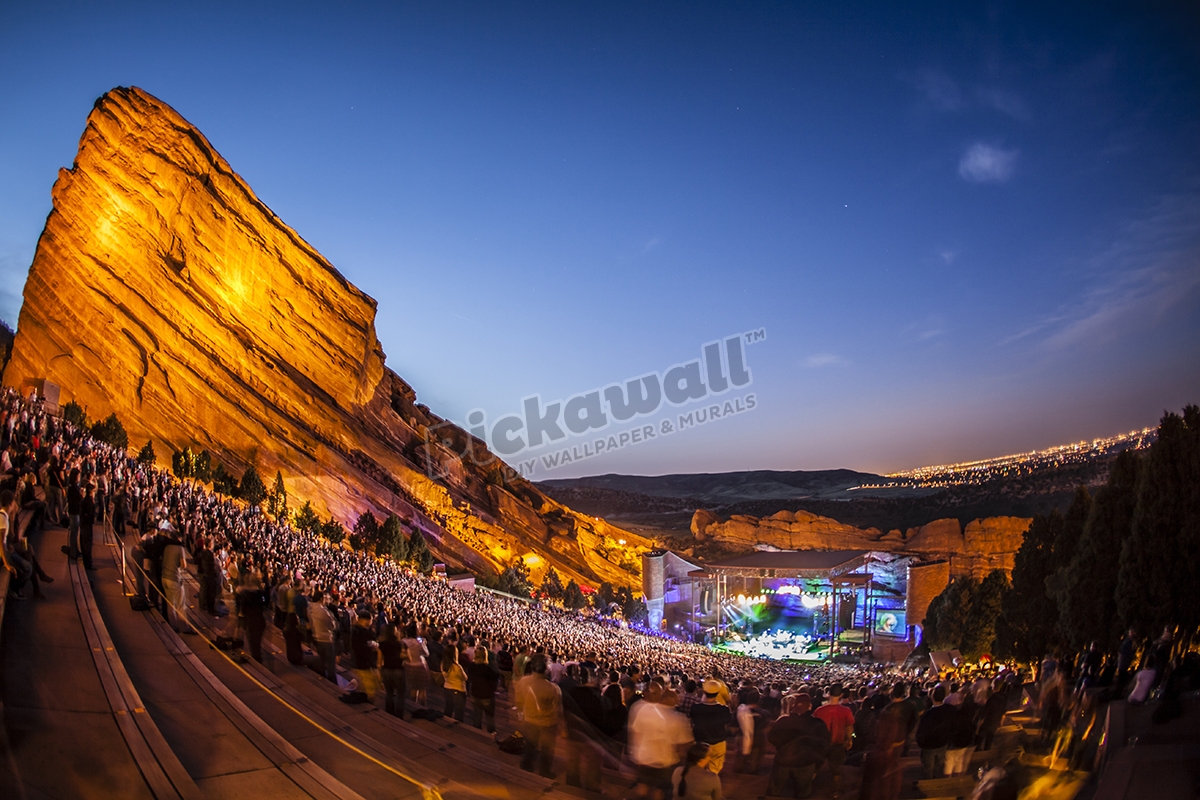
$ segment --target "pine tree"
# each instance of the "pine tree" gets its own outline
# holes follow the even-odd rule
[[[66,403],[62,408],[62,417],[64,421],[70,423],[79,429],[87,429],[89,424],[88,417],[85,411],[79,404],[73,400]]]
[[[1077,487],[1072,500],[1065,513],[1053,547],[1053,567],[1046,579],[1047,596],[1055,603],[1054,613],[1059,627],[1056,638],[1064,642],[1068,640],[1062,629],[1064,624],[1058,617],[1058,611],[1065,603],[1065,588],[1067,574],[1079,542],[1082,538],[1092,503],[1092,499],[1086,487],[1081,485]]]
[[[1057,609],[1047,594],[1047,578],[1054,574],[1054,544],[1063,526],[1063,516],[1055,509],[1050,514],[1035,516],[1014,559],[1011,589],[1005,593],[1001,606],[1002,610],[997,625],[996,649],[999,655],[1029,661],[1042,658],[1057,642]]]
[[[607,613],[612,603],[615,602],[615,591],[612,584],[607,581],[602,581],[593,597],[593,606],[599,611],[603,613]]]
[[[1000,614],[1002,601],[1010,586],[1007,575],[1003,569],[996,569],[989,573],[973,592],[970,609],[967,616],[959,648],[963,655],[972,660],[978,659],[982,654],[993,654],[996,635],[996,624]]]
[[[622,615],[629,623],[644,624],[648,619],[648,610],[643,601],[635,595],[628,587],[622,586],[617,591],[617,602],[621,605]]]
[[[227,472],[223,464],[218,463],[212,474],[213,490],[217,493],[232,497],[238,497],[239,487],[237,478]]]
[[[587,600],[579,586],[574,579],[571,579],[565,587],[563,595],[563,605],[567,608],[573,610],[577,610],[587,605]]]
[[[305,501],[303,505],[296,513],[293,521],[293,525],[296,530],[314,537],[318,534],[321,526],[321,521],[309,501]]]
[[[129,441],[127,433],[114,412],[102,421],[96,422],[91,429],[91,436],[98,441],[103,442],[124,453],[128,446]]]
[[[176,478],[182,481],[186,481],[194,476],[195,458],[190,448],[185,448],[180,451],[172,452],[171,469]]]
[[[498,582],[498,590],[511,595],[528,599],[532,591],[532,586],[529,580],[529,574],[528,567],[522,559],[516,558],[512,564],[501,573]]]
[[[192,470],[194,479],[201,483],[208,483],[212,477],[212,459],[210,453],[206,450],[201,450],[194,458]]]
[[[1059,597],[1060,629],[1073,649],[1079,650],[1096,640],[1107,650],[1112,650],[1118,643],[1122,631],[1117,611],[1116,594],[1121,551],[1125,540],[1131,535],[1140,460],[1135,452],[1127,450],[1119,454],[1112,467],[1106,486],[1098,490],[1093,500],[1087,522],[1073,557],[1063,573],[1062,592]]]
[[[322,524],[320,531],[321,536],[335,544],[339,544],[346,538],[346,531],[343,525],[332,516],[329,520]]]
[[[286,520],[289,514],[287,494],[281,472],[277,470],[277,474],[272,489],[269,494],[267,500],[267,510],[270,515],[277,520]]]
[[[259,506],[266,497],[266,489],[255,467],[251,464],[242,475],[239,490],[240,497],[252,506]]]
[[[565,588],[559,575],[553,567],[550,567],[547,572],[539,589],[539,594],[551,600],[558,601],[563,599],[564,591]]]
[[[426,574],[432,571],[435,561],[426,541],[419,530],[413,530],[408,542],[408,560],[416,571]]]
[[[380,527],[375,549],[376,555],[380,557],[389,557],[400,563],[406,562],[409,557],[408,543],[405,533],[405,528],[399,517],[395,514],[391,514]]]
[[[924,640],[929,643],[930,649],[939,650],[961,649],[967,632],[968,621],[971,617],[975,596],[980,585],[971,575],[955,578],[931,603],[925,619]]]
[[[380,526],[378,521],[371,511],[367,510],[360,515],[354,525],[353,532],[350,537],[351,545],[355,550],[374,550],[379,539],[380,531]]]
[[[1173,413],[1165,414],[1159,426],[1157,440],[1149,449],[1142,461],[1130,535],[1123,544],[1117,586],[1117,608],[1124,625],[1154,635],[1165,626],[1180,625],[1184,631],[1194,631],[1200,624],[1200,407],[1188,405],[1181,416]]]
[[[151,467],[155,465],[156,461],[156,455],[151,440],[147,440],[146,444],[141,448],[136,457],[137,462],[144,466]]]

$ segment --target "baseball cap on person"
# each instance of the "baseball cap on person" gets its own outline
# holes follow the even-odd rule
[[[721,684],[717,681],[712,679],[704,680],[703,687],[703,691],[706,695],[715,696],[719,694],[721,690]]]

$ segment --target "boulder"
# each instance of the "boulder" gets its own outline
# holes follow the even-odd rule
[[[690,528],[693,535],[697,540],[704,540],[708,526],[719,521],[717,515],[712,512],[705,509],[697,509],[693,515]]]

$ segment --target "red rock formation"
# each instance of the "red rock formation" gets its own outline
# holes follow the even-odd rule
[[[134,440],[206,449],[233,470],[254,463],[267,482],[281,469],[289,492],[350,525],[362,510],[395,511],[426,532],[435,552],[478,570],[499,570],[523,556],[538,574],[547,563],[581,582],[638,585],[638,554],[649,541],[559,505],[491,457],[484,445],[416,403],[414,390],[386,367],[374,325],[376,305],[262,203],[200,132],[167,105],[137,88],[118,88],[100,98],[89,116],[74,166],[61,171],[53,189],[53,206],[34,255],[5,384],[16,387],[45,377],[97,418],[116,411]]]
[[[956,519],[936,520],[902,534],[898,529],[885,534],[874,528],[864,530],[804,511],[781,511],[763,519],[735,514],[724,522],[711,511],[700,509],[693,514],[692,531],[697,540],[708,540],[747,549],[762,545],[788,550],[825,549],[871,550],[917,555],[927,559],[947,559],[953,574],[973,574],[979,577],[995,568],[1012,569],[1013,559],[1031,520],[1027,518],[999,517],[972,521],[963,529]]]

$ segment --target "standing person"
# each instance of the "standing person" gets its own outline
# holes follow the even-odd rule
[[[790,787],[791,797],[804,798],[809,796],[817,768],[827,756],[830,746],[830,733],[824,722],[812,716],[812,697],[806,693],[785,696],[782,700],[782,714],[768,733],[768,739],[776,750],[775,762],[766,794],[774,796],[785,796]]]
[[[217,612],[215,603],[220,593],[219,569],[212,551],[212,543],[210,539],[204,537],[195,555],[196,569],[199,588],[198,604],[203,611],[212,616],[216,616]],[[115,510],[113,516],[114,525],[118,524]]]
[[[92,486],[88,484],[83,489],[83,496],[80,503],[79,526],[79,544],[81,559],[86,570],[94,570],[93,561],[94,527],[96,522],[99,509],[95,499]]]
[[[464,722],[466,700],[467,676],[457,656],[457,646],[445,647],[443,654],[442,667],[444,694],[444,715],[459,722]]]
[[[138,610],[147,610],[150,604],[150,598],[148,582],[150,560],[146,550],[151,538],[148,534],[137,537],[130,548],[130,558],[134,565],[132,572],[134,580],[134,596],[141,599],[144,606]]]
[[[474,657],[468,673],[468,683],[472,703],[474,727],[481,728],[482,722],[486,720],[488,733],[495,733],[495,698],[499,677],[493,665],[489,663],[488,648],[480,646],[475,648]]]
[[[947,777],[966,774],[971,754],[974,749],[976,737],[976,718],[978,709],[972,695],[968,695],[955,711],[951,721],[949,740],[946,756],[944,772]]]
[[[120,538],[124,537],[128,514],[127,507],[128,499],[125,484],[120,484],[116,489],[112,496],[113,511],[112,512],[112,522],[114,533]]]
[[[528,644],[521,644],[517,654],[514,658],[513,677],[513,681],[520,680],[526,673],[526,669],[528,661],[530,657],[530,650]]]
[[[47,497],[48,515],[53,524],[58,525],[63,524],[63,500],[65,488],[65,483],[58,457],[52,455],[49,462],[44,483]]]
[[[444,684],[444,676],[441,670],[445,647],[441,640],[443,635],[439,629],[430,627],[427,632],[425,639],[425,644],[428,654],[426,660],[429,669],[430,691],[441,690]]]
[[[396,715],[403,720],[405,710],[406,684],[404,666],[407,649],[401,641],[395,624],[390,623],[385,626],[378,646],[381,659],[381,676],[383,685],[386,713]],[[310,606],[310,615],[313,610]]]
[[[992,690],[984,705],[978,735],[978,746],[981,751],[991,750],[994,737],[1002,723],[1007,709],[1008,698],[1007,687],[997,679],[992,685]]]
[[[238,599],[242,617],[244,621],[245,645],[250,655],[255,661],[262,662],[261,640],[266,627],[265,612],[267,601],[260,578],[252,572],[247,572]]]
[[[684,765],[676,769],[672,779],[675,797],[685,800],[724,800],[719,776],[709,769],[707,764],[709,747],[703,743],[698,742],[689,747]]]
[[[738,708],[737,715],[738,724],[741,732],[741,748],[738,771],[745,774],[758,774],[766,744],[766,730],[770,722],[766,713],[760,706],[761,695],[757,688],[750,687],[745,694],[744,701]]]
[[[945,705],[946,687],[940,684],[935,686],[931,694],[933,706],[921,716],[916,732],[916,742],[921,751],[922,777],[926,779],[941,777],[945,771],[947,749],[950,741],[951,732],[957,712],[954,706]]]
[[[416,623],[411,621],[405,628],[405,635],[402,641],[408,650],[405,665],[407,691],[413,692],[414,700],[417,706],[422,709],[427,708],[427,693],[429,682],[429,672],[427,664],[427,660],[429,653],[423,640],[418,634]]]
[[[80,555],[79,548],[79,538],[80,516],[83,494],[79,481],[80,474],[78,469],[73,469],[70,473],[70,483],[66,492],[66,503],[68,519],[68,557],[72,560],[78,559]]]
[[[302,644],[302,637],[298,615],[294,613],[286,614],[282,635],[285,645],[285,654],[288,662],[294,665],[300,665],[304,664]]]
[[[690,726],[685,718],[663,703],[663,690],[660,684],[652,681],[647,687],[644,699],[631,708],[628,725],[630,757],[635,766],[637,783],[636,796],[665,800],[673,793],[672,778],[684,752],[683,748],[695,741]]]
[[[865,758],[859,800],[898,800],[902,783],[902,776],[900,764],[900,751],[906,741],[908,713],[911,708],[905,700],[907,693],[905,685],[900,682],[893,687],[890,702],[880,712],[874,724],[873,743]]]
[[[624,703],[622,689],[618,683],[610,683],[603,689],[601,694],[604,705],[604,730],[607,735],[620,742],[624,741],[627,727],[628,709]]]
[[[1130,627],[1119,645],[1117,663],[1117,682],[1119,691],[1127,684],[1136,655],[1137,647],[1137,638],[1136,629]]]
[[[500,682],[505,692],[506,699],[511,702],[513,690],[512,686],[514,667],[514,658],[510,649],[510,645],[506,642],[501,645],[500,649],[496,654],[496,665],[500,675]]]
[[[704,696],[702,702],[692,705],[689,715],[695,740],[709,745],[709,752],[706,762],[706,769],[719,774],[723,767],[725,761],[727,746],[726,738],[733,721],[733,716],[728,706],[720,702],[721,691],[724,684],[716,679],[711,678],[703,682],[702,688]]]
[[[170,540],[166,532],[170,529],[170,524],[164,520],[160,523],[160,528],[154,530],[149,542],[143,547],[148,563],[148,571],[151,587],[148,597],[153,607],[158,608],[164,619],[169,618],[168,604],[162,579],[165,548]]]
[[[354,672],[358,689],[342,697],[345,702],[358,703],[365,702],[372,703],[379,687],[377,674],[378,660],[378,643],[373,639],[371,630],[372,616],[370,612],[364,609],[357,613],[351,633],[351,653]]]
[[[823,722],[830,732],[831,743],[826,760],[829,766],[833,784],[833,796],[837,797],[840,793],[842,769],[849,751],[853,745],[854,727],[855,716],[844,703],[844,687],[839,683],[835,683],[829,689],[826,702],[813,712],[813,716]]]
[[[162,585],[167,607],[167,621],[177,633],[191,633],[192,629],[186,624],[186,612],[183,577],[186,566],[186,554],[177,532],[168,528],[168,536],[162,550]]]
[[[546,679],[547,664],[544,655],[538,654],[530,659],[527,665],[527,674],[517,683],[516,698],[521,721],[520,729],[525,740],[525,749],[521,762],[521,769],[533,772],[536,764],[538,774],[553,779],[553,762],[558,730],[563,721],[563,703],[559,687]]]
[[[599,749],[604,738],[607,723],[604,702],[600,693],[598,676],[586,667],[580,666],[581,683],[563,693],[567,731],[567,785],[598,793],[601,788],[601,763]]]
[[[337,683],[336,654],[334,639],[336,620],[325,602],[324,591],[317,589],[308,608],[310,629],[317,656],[319,674],[335,684]]]

